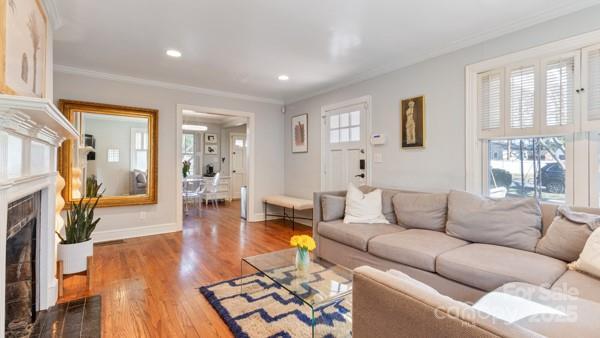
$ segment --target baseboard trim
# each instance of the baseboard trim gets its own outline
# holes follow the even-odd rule
[[[165,224],[149,225],[123,229],[100,231],[94,232],[92,236],[95,243],[132,238],[176,232],[181,230],[176,223],[167,223]]]
[[[252,222],[262,222],[265,220],[265,216],[264,213],[255,213],[251,219],[247,221]],[[269,216],[268,219],[268,220],[272,220],[281,219],[282,217]]]

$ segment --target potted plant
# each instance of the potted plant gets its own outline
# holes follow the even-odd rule
[[[103,184],[99,184],[94,187],[90,194],[97,197],[82,198],[77,202],[72,204],[67,213],[64,238],[60,232],[56,232],[60,240],[57,251],[58,257],[63,263],[63,273],[68,274],[81,272],[87,270],[87,257],[93,256],[93,242],[91,235],[101,218],[94,219],[94,211],[103,194],[97,192]]]
[[[187,178],[188,174],[189,175],[191,167],[191,161],[187,160],[184,160],[182,163],[182,170],[183,178]]]

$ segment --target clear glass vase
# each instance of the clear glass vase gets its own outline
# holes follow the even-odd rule
[[[296,253],[296,257],[295,262],[296,268],[300,273],[304,273],[308,271],[310,264],[310,255],[307,249],[304,249],[298,248]]]

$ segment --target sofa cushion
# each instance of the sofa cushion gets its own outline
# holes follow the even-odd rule
[[[446,231],[449,235],[472,242],[501,245],[518,249],[533,251],[541,235],[542,228],[541,217],[541,210],[538,202],[531,198],[509,198],[497,200],[459,191],[451,191],[448,198],[448,219],[446,227]]]
[[[446,225],[447,213],[447,193],[396,193],[393,198],[393,203],[396,216],[399,224],[408,228],[415,228],[439,231],[444,231]]]
[[[343,196],[327,195],[325,194],[321,196],[322,218],[325,221],[330,221],[343,218],[345,209],[345,197]]]
[[[369,242],[368,249],[369,253],[382,258],[428,271],[435,272],[435,261],[437,256],[446,251],[468,244],[468,242],[452,237],[440,232],[420,229],[408,229],[408,230],[396,233],[381,235],[374,238]]]
[[[556,281],[552,287],[553,290],[565,293],[600,303],[600,279],[598,279],[580,272],[571,270],[568,270]]]
[[[542,239],[537,243],[536,252],[545,255],[569,262],[577,260],[593,230],[597,228],[600,222],[600,216],[585,213],[575,212],[566,207],[560,206],[558,210],[559,215],[555,217]]]
[[[340,220],[328,222],[320,222],[318,225],[318,233],[325,237],[343,244],[365,251],[367,251],[369,240],[377,236],[406,230],[404,228],[396,225],[386,224],[375,224],[353,223],[347,224]]]
[[[446,252],[438,256],[436,262],[436,272],[445,277],[485,291],[490,291],[510,282],[524,282],[549,288],[566,270],[566,263],[556,259],[530,252],[506,247],[484,244],[470,244]]]

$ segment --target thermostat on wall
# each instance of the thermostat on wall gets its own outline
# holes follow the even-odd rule
[[[372,145],[381,145],[385,144],[386,140],[386,138],[384,134],[374,133],[371,136],[370,140]]]

